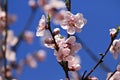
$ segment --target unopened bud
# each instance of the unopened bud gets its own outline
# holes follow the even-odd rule
[[[59,34],[60,30],[59,28],[55,28],[53,32],[54,36],[55,35]]]
[[[51,44],[54,43],[52,38],[47,38],[43,41],[47,44]]]
[[[108,31],[110,31],[110,35],[112,39],[113,38],[116,36],[117,30],[114,28],[113,28]]]

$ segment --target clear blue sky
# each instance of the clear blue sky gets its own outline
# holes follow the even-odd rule
[[[75,14],[79,12],[83,13],[84,17],[87,19],[87,23],[80,34],[78,34],[82,40],[94,53],[98,58],[101,57],[97,54],[102,53],[106,50],[106,49],[110,41],[109,33],[109,29],[112,28],[116,27],[116,25],[120,25],[120,0],[70,0],[72,1],[71,12]],[[58,80],[65,77],[62,69],[58,63],[57,62],[53,54],[53,50],[47,49],[41,44],[39,38],[35,37],[34,42],[32,45],[29,45],[24,42],[21,43],[20,47],[17,52],[18,61],[19,60],[27,55],[27,54],[35,51],[41,49],[45,49],[47,52],[47,57],[45,61],[41,63],[38,63],[38,67],[35,69],[31,69],[30,67],[26,66],[24,66],[23,71],[21,75],[18,76],[19,80]],[[16,37],[22,31],[25,24],[29,16],[30,16],[31,10],[28,5],[28,0],[8,0],[8,12],[11,14],[16,14],[17,16],[17,20],[14,24],[10,26],[10,29],[14,30]],[[78,55],[79,55],[81,59],[81,63],[82,69],[81,67],[80,73],[82,73],[86,70],[88,70],[88,71],[94,66],[96,62],[91,59],[88,55],[84,49],[83,49],[79,51]],[[119,61],[120,61],[120,55],[118,59],[118,60],[114,60],[112,55],[109,53],[105,58],[104,64],[105,63],[113,72],[118,62]],[[41,16],[43,13],[41,9],[39,8],[37,12],[34,20],[31,25],[30,30],[34,32],[35,34],[38,23],[38,22],[41,17]],[[104,80],[106,79],[106,75],[107,73],[103,71],[99,66],[92,75],[98,76],[99,80]]]

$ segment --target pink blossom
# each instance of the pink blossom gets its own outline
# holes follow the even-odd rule
[[[3,80],[2,77],[3,76],[0,76],[0,80]]]
[[[74,15],[70,12],[68,11],[66,11],[64,17],[64,19],[61,23],[61,27],[66,30],[67,30],[67,33],[72,35],[73,34],[76,32],[80,32],[85,24],[86,24],[86,20],[81,13],[76,13],[78,14]]]
[[[55,43],[54,45],[53,39],[50,32],[47,30],[44,32],[44,36],[40,39],[42,40],[42,45],[43,43],[45,47],[46,46],[48,48],[54,49],[55,47]]]
[[[35,55],[36,59],[40,61],[43,61],[44,60],[46,56],[46,52],[43,50],[39,50]]]
[[[69,48],[70,48],[71,52],[71,54],[75,54],[78,50],[80,50],[82,46],[81,45],[80,43],[76,43],[75,40],[76,42],[76,38],[73,36],[70,37],[65,41]]]
[[[49,34],[45,36],[44,43],[45,46],[49,48],[54,49],[55,48],[55,44],[51,35],[49,35],[50,33]],[[56,42],[57,44],[60,37],[56,37],[58,36],[60,31],[59,28],[55,28],[53,32],[53,34],[55,37]]]
[[[16,53],[8,48],[7,47],[6,54],[6,59],[11,62],[12,62],[16,61]]]
[[[54,23],[56,24],[60,24],[64,18],[65,12],[65,10],[61,10],[61,11],[55,14],[54,17]]]
[[[118,64],[117,69],[119,72],[120,70],[120,64]]]
[[[58,49],[60,50],[56,51],[56,49],[54,53],[57,58],[58,63],[59,62],[63,61],[66,57],[70,55],[70,49],[68,48],[62,48],[62,47]]]
[[[24,40],[29,44],[31,44],[33,42],[34,34],[32,31],[25,31],[24,34]]]
[[[66,56],[66,61],[68,61],[68,68],[72,71],[76,71],[80,69],[81,67],[80,62],[80,58],[77,56],[68,56],[67,58]]]
[[[65,6],[65,2],[64,2],[61,0],[50,0],[48,5],[52,6],[53,8],[58,9],[59,9],[67,7]],[[58,4],[59,4],[59,5],[58,6]]]
[[[3,76],[5,76],[5,72],[7,77],[11,77],[12,75],[12,67],[8,65],[6,67],[6,73],[5,71],[5,67],[3,65],[1,69],[2,75]]]
[[[57,10],[60,9],[65,8],[66,7],[64,2],[61,0],[51,0],[47,3],[49,4],[44,5],[43,10],[44,8],[45,13],[51,15],[49,16],[53,16],[56,12],[56,8]],[[58,6],[58,4],[59,4],[59,5]]]
[[[7,40],[7,44],[8,46],[12,46],[16,45],[17,41],[18,43],[18,38],[14,36],[14,32],[12,30],[8,30],[7,34],[8,32]],[[6,34],[6,32],[2,32],[4,33],[1,35],[5,36]]]
[[[17,20],[17,16],[14,14],[9,14],[8,17],[8,25],[12,24]]]
[[[55,44],[52,37],[47,35],[46,34],[44,41],[45,42],[44,45],[49,48],[54,49],[55,48]],[[65,41],[65,37],[64,39],[60,34],[58,34],[54,36],[56,42],[59,47],[59,44]]]
[[[19,61],[17,68],[17,72],[19,75],[22,71],[22,69],[25,63],[24,60],[20,60],[22,61]]]
[[[4,10],[3,12],[0,6],[0,32],[1,34],[4,30],[6,22],[5,24],[5,18],[6,14]]]
[[[37,2],[40,7],[44,7],[47,3],[47,0],[37,0]]]
[[[110,52],[112,53],[114,58],[117,59],[118,55],[119,52],[120,54],[120,39],[117,39],[113,41],[113,43],[110,48]]]
[[[72,80],[79,80],[79,74],[75,71],[71,71],[72,76]]]
[[[29,0],[28,2],[29,6],[33,9],[36,8],[36,4],[35,0]]]
[[[39,22],[36,34],[36,36],[43,36],[46,29],[46,23],[45,16],[43,14]]]
[[[0,9],[0,19],[6,16],[6,15],[5,11],[2,11],[1,6]]]
[[[90,76],[88,80],[98,80],[98,78],[94,76],[91,77]]]
[[[33,57],[33,56],[29,54],[28,56],[27,54],[26,63],[27,64],[32,68],[36,68],[37,67],[37,63]]]
[[[59,47],[68,48],[70,49],[70,54],[73,55],[80,49],[81,49],[81,44],[79,43],[74,42],[76,41],[76,38],[74,36],[70,36],[69,38],[64,41],[64,39],[61,43],[60,41],[58,45]]]
[[[120,80],[120,72],[118,71],[116,72],[115,73],[109,80]],[[106,80],[108,80],[108,79],[111,75],[113,73],[108,73],[107,78]]]
[[[8,45],[13,46],[18,42],[18,38],[14,36],[14,32],[12,30],[8,30],[7,43]],[[5,34],[4,33],[4,35],[5,35]]]
[[[76,52],[81,48],[81,44],[79,43],[75,43],[76,39],[74,36],[70,36],[69,38],[65,40],[65,38],[61,37],[59,36],[61,35],[56,35],[58,36],[55,36],[56,41],[59,48],[59,50],[57,51],[55,51],[55,55],[56,55],[58,61],[64,61],[67,56],[71,55],[75,55]]]
[[[65,37],[64,37],[60,34],[54,36],[57,44],[60,48],[60,46],[61,44],[65,42]]]

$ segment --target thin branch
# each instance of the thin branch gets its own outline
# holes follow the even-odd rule
[[[87,72],[86,70],[83,74],[81,79],[83,80],[85,76],[85,75]]]
[[[55,45],[55,48],[58,52],[59,48],[55,40],[54,35],[51,28],[50,17],[48,14],[47,20],[48,22],[47,23],[48,31],[49,29],[51,36],[52,34],[53,41]]]
[[[110,46],[111,47],[113,40],[112,40],[104,54],[102,55],[99,61],[92,69],[86,76],[85,79],[86,80],[91,73],[94,72],[95,69],[102,63],[104,58],[109,50]]]
[[[59,48],[55,40],[53,32],[52,32],[50,20],[51,20],[50,16],[48,15],[47,19],[48,23],[47,21],[47,27],[50,32],[51,35],[53,39],[53,43],[54,41],[56,51],[60,50],[59,49]],[[69,69],[68,68],[68,62],[66,61],[60,61],[62,62],[58,62],[62,67],[64,71],[66,76],[66,80],[70,80],[68,73]]]
[[[114,40],[117,36],[119,32],[119,28],[118,30],[119,26],[117,29],[117,31],[114,37],[111,37],[111,41],[108,47],[105,52],[105,53],[102,54],[100,60],[98,62],[91,70],[86,76],[84,79],[84,80],[88,80],[87,79],[90,75],[93,71],[94,72],[95,69],[102,63],[104,58],[107,54]]]
[[[18,37],[18,41],[14,47],[12,48],[14,52],[15,51],[16,51],[21,41],[22,41],[24,32],[29,29],[35,17],[35,13],[37,12],[37,9],[36,9],[32,10],[32,11],[29,18],[28,19],[28,20],[25,25],[23,30]]]
[[[76,40],[81,43],[83,48],[92,59],[96,62],[100,61],[99,60],[92,50],[82,41],[78,35],[75,35],[77,39]],[[104,63],[99,66],[106,72],[111,72],[111,69],[108,67],[104,64]]]
[[[107,80],[111,80],[110,79],[117,71],[116,69],[110,76]]]

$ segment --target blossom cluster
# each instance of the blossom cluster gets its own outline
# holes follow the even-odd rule
[[[80,69],[81,68],[80,64],[80,60],[79,56],[76,55],[76,54],[81,48],[82,47],[80,43],[76,43],[76,37],[72,35],[76,34],[74,33],[76,32],[80,32],[85,24],[86,24],[86,20],[83,16],[83,14],[79,13],[78,13],[75,15],[70,12],[71,11],[67,11],[64,9],[62,9],[66,7],[64,2],[61,0],[49,0],[48,2],[45,0],[46,1],[43,5],[43,0],[39,0],[41,1],[39,2],[46,14],[47,18],[43,15],[42,16],[39,22],[36,34],[36,36],[45,37],[44,42],[45,46],[49,48],[54,49],[54,55],[55,55],[58,62],[63,62],[61,61],[66,62],[67,60],[68,64],[68,67],[70,71],[76,71]],[[49,19],[53,18],[56,24],[56,21],[61,27],[61,28],[65,29],[69,36],[67,38],[63,36],[60,34],[60,30],[59,27],[56,27],[52,32],[51,29],[51,25],[49,25],[49,24],[51,20]],[[46,36],[46,31],[49,31],[51,35],[50,36]],[[56,13],[56,10],[59,10],[59,12],[57,11]],[[59,5],[56,4],[61,4]]]

